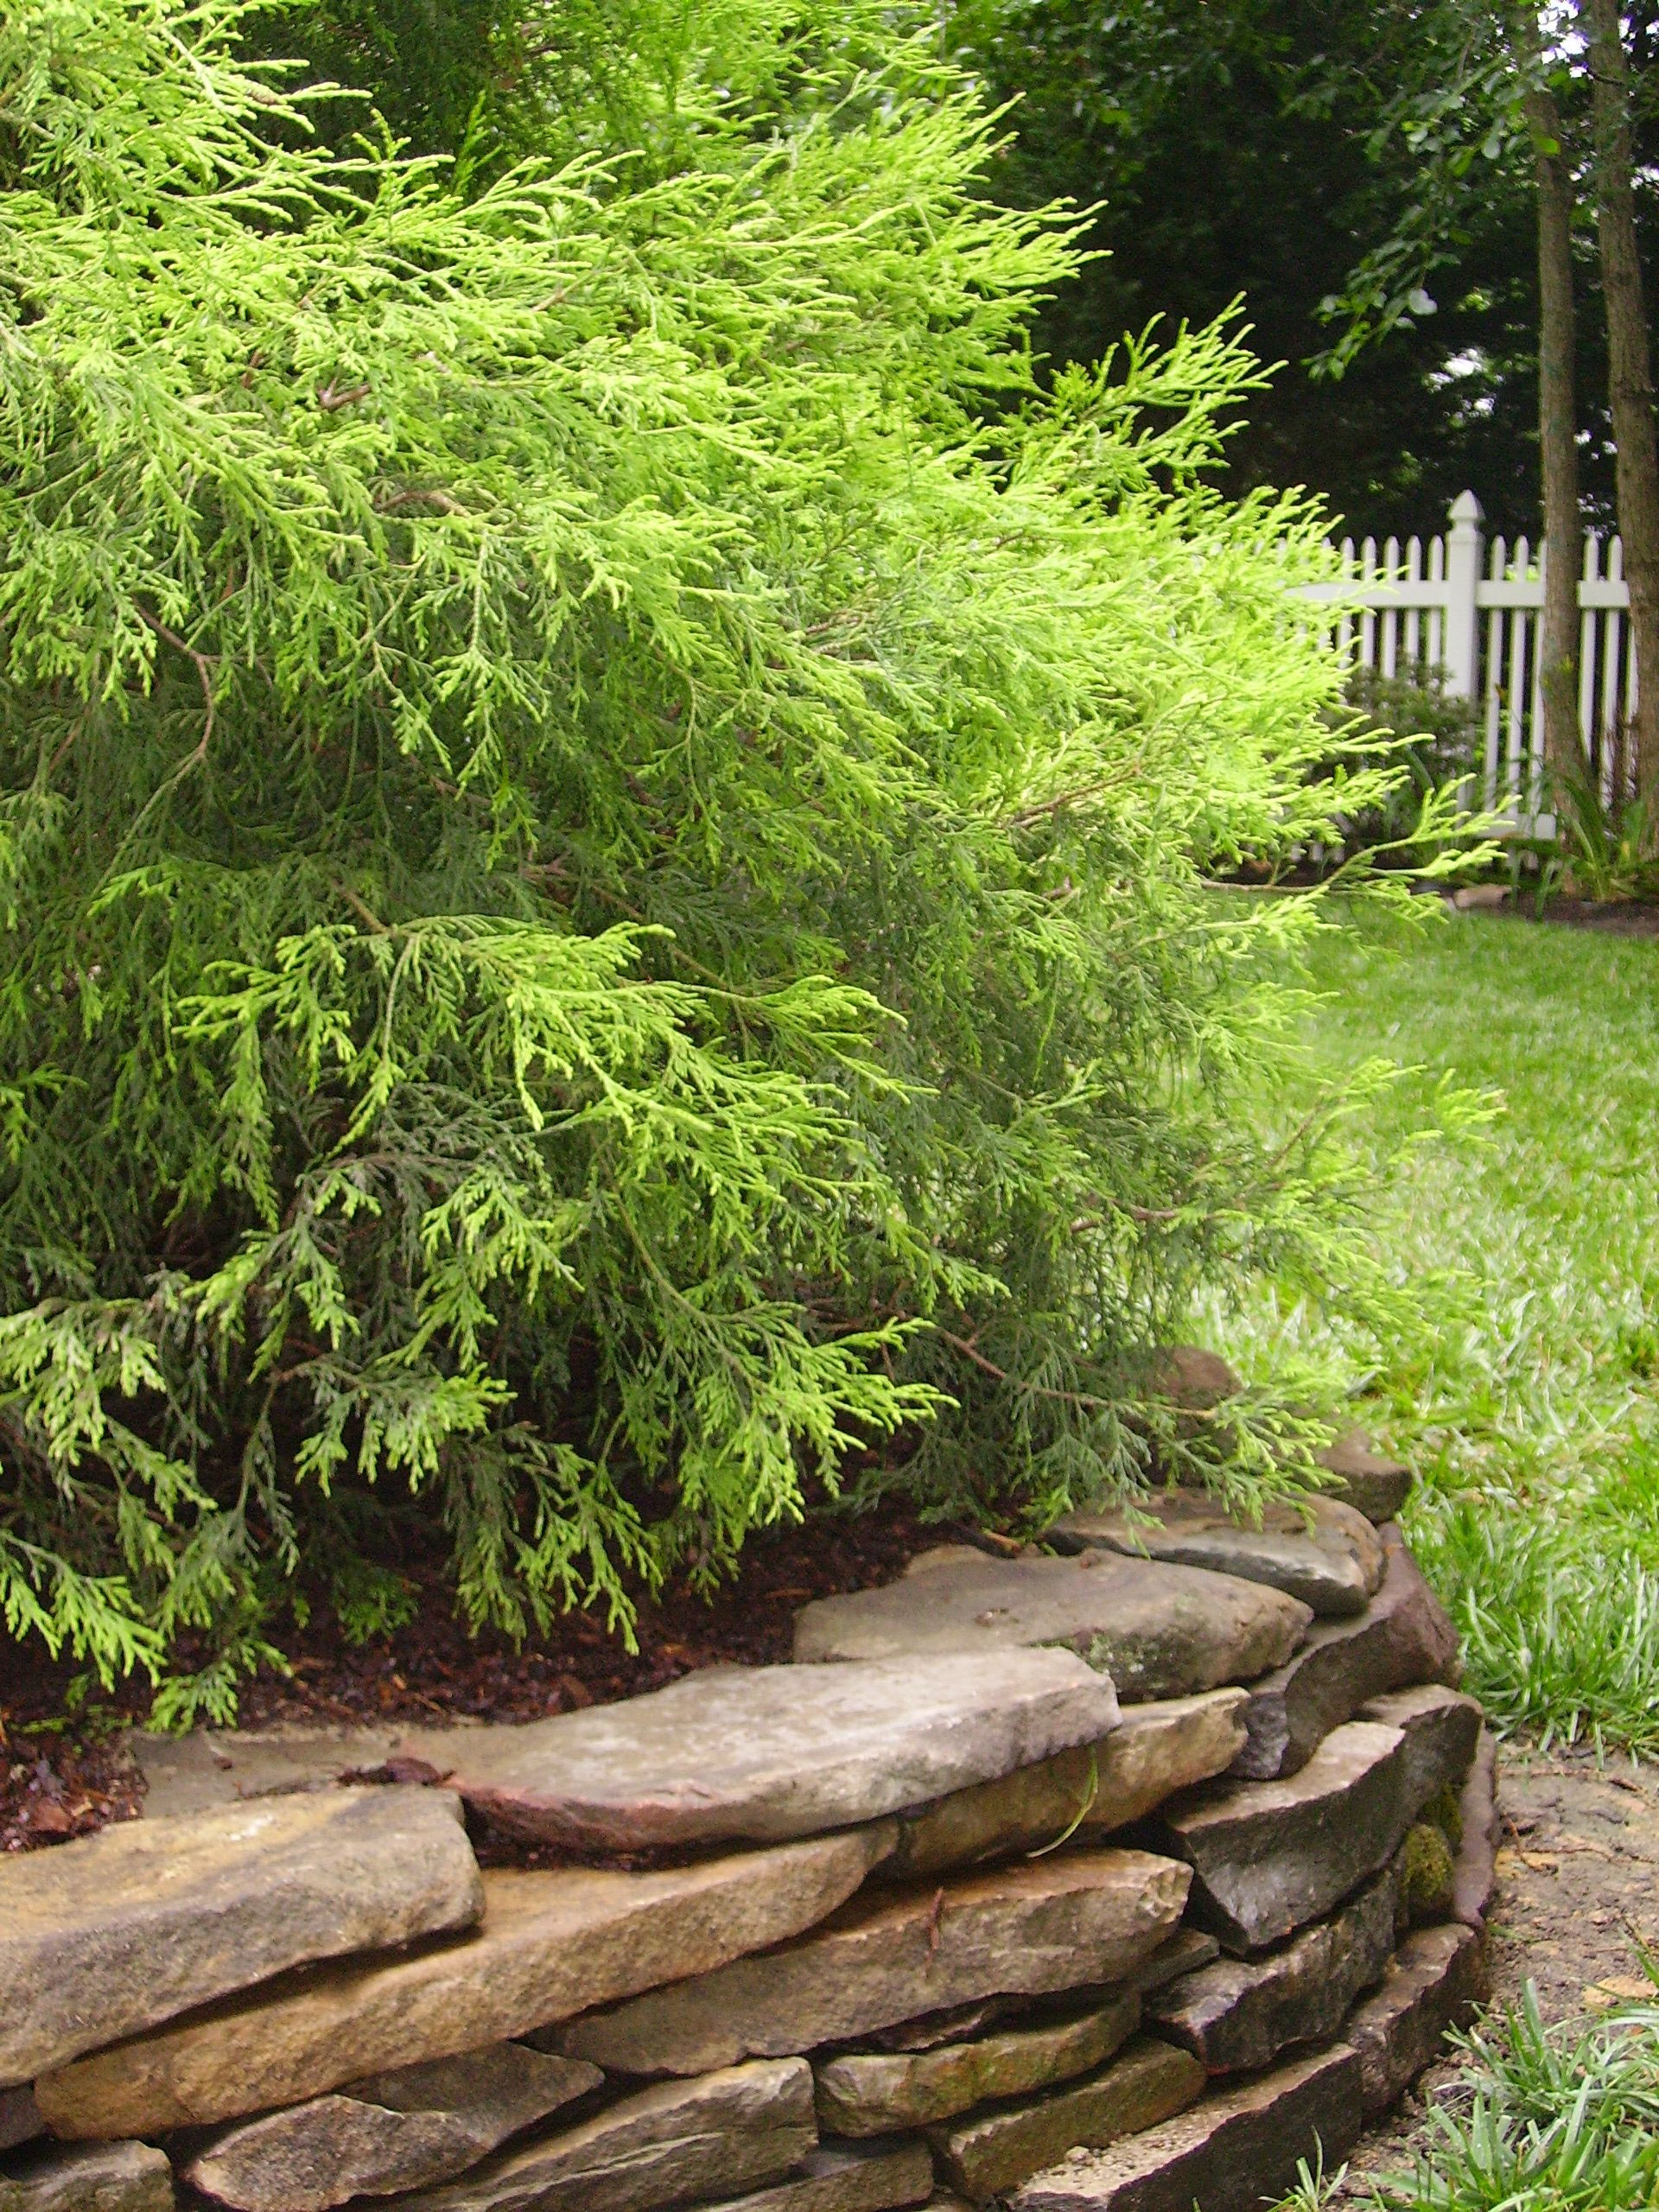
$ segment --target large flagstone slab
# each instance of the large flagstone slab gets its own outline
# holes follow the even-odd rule
[[[1192,1916],[1235,1952],[1258,1951],[1325,1914],[1391,1859],[1438,1782],[1424,1751],[1398,1728],[1356,1720],[1333,1732],[1297,1775],[1277,1782],[1207,1783],[1166,1806],[1152,1827],[1160,1844],[1195,1868]]]
[[[454,1796],[425,1789],[371,1789],[274,1799],[164,1821],[125,1822],[55,1848],[0,1860],[0,2084],[20,2082],[90,2050],[305,1962],[397,1945],[475,1923],[484,1903],[479,1874]]]
[[[1140,2037],[1106,2070],[1088,2080],[1025,2105],[969,2116],[954,2126],[929,2131],[949,2179],[976,2203],[1003,2195],[1073,2149],[1094,2150],[1161,2123],[1193,2104],[1205,2086],[1205,2069],[1186,2051],[1149,2037]]]
[[[1302,1505],[1268,1504],[1257,1527],[1229,1515],[1217,1499],[1191,1489],[1160,1491],[1136,1501],[1133,1510],[1073,1511],[1056,1523],[1050,1538],[1071,1546],[1103,1548],[1124,1554],[1201,1568],[1272,1586],[1306,1603],[1318,1617],[1346,1617],[1360,1612],[1383,1580],[1384,1549],[1371,1522],[1354,1508],[1332,1500],[1312,1497]]]
[[[995,1993],[1035,1993],[1121,1980],[1161,1946],[1180,1920],[1191,1877],[1185,1866],[1142,1852],[1110,1850],[1060,1855],[931,1888],[859,1898],[797,1942],[588,2016],[557,2032],[556,2048],[612,2071],[692,2074],[746,2056],[803,2051]]]
[[[1478,1700],[1439,1683],[1427,1683],[1369,1700],[1357,1717],[1399,1728],[1406,1739],[1407,1757],[1414,1771],[1414,1789],[1421,1789],[1424,1805],[1440,1790],[1459,1791],[1471,1768],[1484,1719]]]
[[[897,2212],[897,2208],[928,2203],[933,2194],[933,2164],[925,2144],[911,2142],[894,2145],[824,2144],[808,2156],[800,2173],[753,2193],[708,2208],[708,2212]]]
[[[1058,1650],[885,1657],[874,1664],[842,1669],[783,1667],[702,1669],[654,1694],[524,1725],[449,1732],[441,1745],[451,1788],[513,1833],[582,1848],[626,1849],[734,1839],[775,1841],[849,1826],[996,1777],[1109,1732],[1118,1717],[1112,1690],[1069,1652]]]
[[[661,2084],[621,2101],[574,2127],[500,2156],[457,2182],[399,2199],[399,2212],[658,2212],[658,2208],[732,2196],[785,2177],[801,2165],[817,2146],[810,2070],[803,2060],[793,2059],[731,2068],[698,2079]]]
[[[376,2071],[467,2050],[568,2018],[586,2007],[707,1969],[799,1934],[849,1897],[893,1840],[890,1824],[661,1872],[488,1871],[484,1877],[486,1911],[481,1926],[461,1940],[405,1956],[313,1971],[78,2061],[40,2080],[35,2094],[48,2123],[64,2137],[140,2134],[213,2122],[312,2097]]]
[[[967,2041],[914,2053],[845,2053],[821,2061],[814,2069],[820,2126],[829,2133],[854,2137],[887,2134],[952,2118],[988,2100],[1026,2095],[1103,2065],[1136,2031],[1141,2010],[1139,1993],[1128,1991],[1075,2017],[990,2033]]]
[[[597,2088],[604,2078],[597,2069],[508,2043],[458,2056],[398,2069],[232,2128],[197,2153],[185,2168],[185,2178],[204,2194],[241,2212],[325,2212],[360,2195],[385,2196],[429,2185],[466,2171],[510,2137]]]
[[[1035,1646],[1059,1647],[1078,1654],[1110,1678],[1125,1704],[1183,1696],[1252,1678],[1281,1664],[1300,1643],[1313,1616],[1309,1608],[1280,1591],[1228,1576],[1091,1549],[1076,1556],[994,1559],[966,1547],[948,1547],[918,1556],[902,1579],[884,1587],[816,1600],[798,1615],[793,1656],[799,1662],[851,1662],[948,1654],[966,1658]]]
[[[1330,2174],[1354,2145],[1361,2126],[1360,2061],[1353,2050],[1340,2045],[1207,2097],[1183,2115],[1096,2152],[1084,2152],[1035,2176],[1009,2198],[1009,2212],[1255,2212],[1279,2201],[1296,2184],[1300,2161]]]
[[[1337,2033],[1354,1998],[1382,1980],[1394,1951],[1399,1875],[1392,1866],[1326,1921],[1319,1922],[1261,1960],[1221,1960],[1153,1994],[1146,2000],[1148,2023],[1155,2031],[1194,2053],[1211,2075],[1265,2068],[1296,2044],[1325,2042]]]
[[[1387,1556],[1384,1580],[1363,1613],[1351,1620],[1319,1622],[1310,1631],[1302,1647],[1280,1668],[1253,1683],[1243,1716],[1249,1738],[1232,1770],[1242,1777],[1265,1779],[1294,1773],[1332,1730],[1352,1718],[1370,1698],[1415,1683],[1437,1681],[1455,1686],[1461,1675],[1456,1630],[1413,1560],[1397,1529],[1379,1530]]]
[[[1243,1716],[1249,1693],[1230,1687],[1191,1697],[1126,1707],[1118,1726],[1101,1741],[1060,1753],[997,1780],[959,1791],[903,1818],[896,1851],[880,1869],[880,1879],[899,1880],[960,1867],[1007,1853],[1039,1848],[1070,1834],[1098,1835],[1135,1821],[1182,1788],[1226,1772],[1247,1741]]]

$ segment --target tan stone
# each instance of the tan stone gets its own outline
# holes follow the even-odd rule
[[[801,2164],[817,2146],[810,2068],[799,2058],[722,2069],[698,2079],[662,2084],[624,2100],[575,2127],[499,2156],[456,2182],[399,2199],[399,2212],[648,2212],[690,2202],[724,2197],[782,2178]]]
[[[557,2048],[616,2072],[692,2074],[746,2056],[805,2050],[994,1993],[1039,1993],[1122,1980],[1156,1950],[1179,1922],[1190,1878],[1186,1867],[1141,1852],[1109,1850],[1059,1855],[931,1888],[858,1899],[798,1942],[583,2018],[556,2035]]]
[[[1090,2080],[1014,2109],[987,2113],[930,2133],[949,2179],[978,2203],[1013,2189],[1072,2148],[1096,2149],[1164,2122],[1192,2104],[1206,2085],[1204,2069],[1191,2055],[1169,2044],[1144,2037],[1136,2039],[1110,2067]]]
[[[483,1908],[480,1878],[454,1796],[426,1789],[367,1789],[275,1799],[165,1821],[125,1822],[51,1850],[0,1859],[0,2085],[24,2081],[76,2056],[301,1964],[470,1926]]]
[[[1198,1491],[1159,1491],[1135,1501],[1132,1509],[1073,1511],[1056,1524],[1051,1537],[1071,1546],[1105,1548],[1122,1554],[1206,1569],[1270,1585],[1306,1603],[1317,1616],[1342,1617],[1359,1613],[1383,1580],[1384,1549],[1370,1520],[1349,1505],[1322,1498],[1267,1504],[1257,1525],[1231,1516],[1218,1501]]]
[[[359,2195],[384,2196],[432,2184],[467,2171],[510,2137],[599,2086],[600,2069],[511,2044],[397,2070],[232,2128],[194,2156],[184,2176],[200,2191],[242,2212],[324,2212]]]
[[[845,1827],[983,1783],[1108,1732],[1119,1717],[1113,1689],[1070,1653],[1053,1649],[1004,1655],[880,1656],[872,1664],[810,1669],[792,1666],[704,1669],[651,1694],[522,1726],[481,1728],[410,1740],[453,1768],[453,1786],[472,1804],[516,1834],[585,1849],[621,1850],[741,1838],[772,1842]]]
[[[925,2145],[912,2142],[896,2145],[824,2145],[807,2157],[803,2172],[752,2194],[708,2209],[708,2212],[895,2212],[896,2208],[925,2203],[932,2197],[933,2164]]]
[[[1103,2065],[1134,2033],[1141,2014],[1139,1994],[1128,1992],[1075,2018],[985,2035],[974,2041],[948,2044],[922,2053],[849,2053],[821,2061],[815,2069],[819,2123],[827,2133],[859,2137],[890,2133],[952,2118],[989,2099],[1023,2096]]]
[[[1452,1917],[1481,1932],[1496,1881],[1496,1859],[1501,1827],[1497,1800],[1496,1745],[1490,1731],[1484,1730],[1459,1801],[1459,1845],[1454,1867]]]
[[[0,2212],[173,2212],[175,2196],[171,2170],[165,2154],[146,2144],[127,2141],[33,2152],[0,2177]]]
[[[1256,2212],[1280,2201],[1296,2183],[1300,2161],[1330,2174],[1357,2141],[1361,2122],[1360,2063],[1353,2050],[1340,2044],[1207,2097],[1184,2114],[1100,2151],[1083,2154],[1036,2175],[1010,2198],[1009,2212]]]
[[[1039,1847],[1071,1833],[1098,1834],[1137,1821],[1179,1789],[1227,1771],[1246,1740],[1243,1716],[1249,1693],[1229,1688],[1185,1698],[1126,1707],[1120,1725],[1099,1743],[1064,1752],[999,1780],[954,1793],[903,1821],[897,1849],[880,1871],[882,1880],[905,1879],[966,1866],[1007,1852]]]
[[[1313,1618],[1310,1608],[1281,1592],[1232,1577],[1091,1549],[1074,1557],[1030,1555],[1004,1560],[957,1546],[914,1561],[903,1579],[883,1587],[817,1599],[798,1615],[794,1651],[796,1661],[853,1662],[956,1653],[963,1660],[1034,1647],[1064,1647],[1109,1675],[1125,1705],[1182,1696],[1255,1677],[1281,1664],[1299,1645]]]
[[[657,1873],[493,1871],[485,1876],[487,1910],[482,1927],[463,1940],[409,1956],[314,1972],[80,2061],[40,2081],[36,2094],[49,2124],[65,2137],[140,2133],[212,2122],[316,2095],[373,2071],[467,2050],[570,2016],[595,1998],[617,1999],[780,1942],[814,1924],[851,1894],[893,1839],[891,1826],[880,1827]]]

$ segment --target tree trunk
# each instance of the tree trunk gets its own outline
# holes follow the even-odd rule
[[[1554,780],[1585,772],[1578,703],[1580,624],[1578,595],[1581,550],[1575,394],[1575,327],[1572,239],[1573,188],[1556,99],[1548,89],[1535,89],[1527,97],[1536,180],[1540,303],[1538,404],[1545,553],[1545,594],[1540,632],[1540,671],[1546,772]]]
[[[1656,439],[1652,379],[1636,229],[1630,68],[1623,38],[1618,0],[1576,0],[1588,41],[1592,87],[1599,240],[1609,350],[1610,406],[1616,450],[1616,495],[1636,656],[1639,703],[1630,722],[1630,763],[1638,793],[1659,800],[1659,442]]]

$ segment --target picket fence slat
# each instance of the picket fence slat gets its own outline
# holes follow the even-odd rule
[[[1540,635],[1543,600],[1543,553],[1522,536],[1510,547],[1501,535],[1486,541],[1478,500],[1465,492],[1452,506],[1447,532],[1405,541],[1344,538],[1337,550],[1344,580],[1303,588],[1304,598],[1331,608],[1324,631],[1342,655],[1384,677],[1439,671],[1449,693],[1480,703],[1484,737],[1481,803],[1519,834],[1551,836],[1554,817],[1546,810]],[[1624,729],[1636,697],[1636,676],[1621,542],[1592,531],[1585,535],[1578,588],[1580,623],[1580,727],[1587,771],[1610,798],[1627,774]]]

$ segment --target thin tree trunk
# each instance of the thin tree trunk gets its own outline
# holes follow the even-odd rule
[[[1653,388],[1635,215],[1630,66],[1624,43],[1618,0],[1577,0],[1580,18],[1587,35],[1592,85],[1599,239],[1609,349],[1609,397],[1616,454],[1616,493],[1635,648],[1639,702],[1630,728],[1631,768],[1639,793],[1659,800],[1659,442],[1656,438]]]
[[[1540,634],[1540,670],[1546,770],[1554,779],[1582,775],[1585,766],[1580,728],[1578,698],[1580,625],[1578,595],[1581,550],[1575,384],[1575,324],[1572,242],[1573,187],[1557,103],[1552,92],[1540,87],[1527,97],[1536,180],[1540,303],[1538,404],[1545,550],[1545,594]]]

